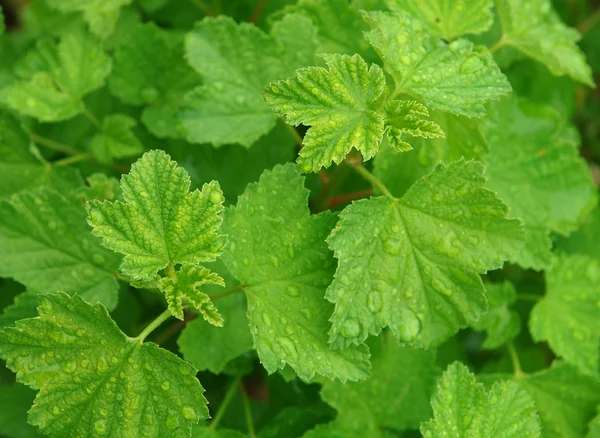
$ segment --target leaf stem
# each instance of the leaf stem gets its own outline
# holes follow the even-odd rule
[[[490,48],[490,52],[493,54],[495,54],[500,48],[504,47],[507,43],[508,42],[504,39],[504,35],[503,37],[501,37],[499,41],[498,41]]]
[[[303,139],[297,131],[295,127],[284,122],[286,127],[291,134],[292,135],[299,146],[302,147],[303,143]]]
[[[91,157],[88,154],[82,153],[74,155],[70,156],[53,162],[54,165],[59,166],[65,166],[81,161],[90,160]]]
[[[249,401],[247,394],[242,382],[240,382],[240,390],[242,397],[243,404],[245,417],[248,431],[248,435],[253,438],[256,438],[256,434]]]
[[[210,430],[215,430],[222,418],[236,391],[239,387],[241,380],[241,376],[237,376],[229,388],[212,421],[209,427]]]
[[[329,209],[333,208],[341,204],[350,202],[354,200],[361,199],[367,197],[372,196],[373,192],[373,188],[369,188],[361,191],[350,193],[343,194],[335,196],[329,199],[328,205]]]
[[[227,296],[232,294],[244,288],[244,285],[240,284],[237,285],[228,289],[224,291],[220,292],[210,295],[209,296],[210,299],[213,300]]]
[[[518,357],[516,350],[512,341],[510,341],[507,345],[508,349],[511,359],[514,371],[515,376],[519,377],[524,375],[525,374],[522,370],[519,358]]]
[[[84,153],[79,150],[44,137],[34,133],[31,133],[30,136],[31,140],[35,143],[46,148],[65,153],[71,155],[79,155]]]
[[[525,301],[531,301],[536,302],[540,301],[543,297],[538,295],[530,294],[518,294],[517,297],[517,299]]]
[[[102,125],[98,118],[92,113],[90,112],[88,108],[84,106],[82,110],[82,114],[87,118],[100,130],[102,130]]]
[[[382,182],[362,165],[362,163],[354,158],[348,157],[347,156],[346,161],[349,165],[353,167],[356,172],[369,182],[375,187],[383,194],[388,197],[393,198],[395,197],[392,194]]]
[[[142,344],[147,336],[150,334],[164,322],[171,317],[171,311],[168,309],[162,313],[145,328],[137,337],[133,338],[133,341]]]
[[[597,9],[578,24],[576,28],[582,34],[584,34],[595,26],[600,19],[600,8]]]
[[[255,9],[252,14],[251,18],[249,20],[250,23],[256,23],[260,16],[263,10],[266,3],[266,0],[259,0]]]

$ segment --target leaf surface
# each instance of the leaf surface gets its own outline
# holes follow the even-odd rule
[[[258,183],[250,184],[235,206],[226,210],[224,229],[229,236],[229,244],[223,256],[227,268],[242,284],[247,297],[250,328],[260,360],[268,372],[272,373],[288,364],[294,369],[301,379],[310,380],[316,373],[343,381],[363,379],[369,371],[367,348],[363,346],[340,351],[331,350],[327,342],[328,319],[333,307],[323,298],[325,289],[330,282],[334,268],[331,254],[324,241],[334,222],[334,216],[328,212],[310,216],[307,204],[308,192],[303,186],[303,180],[294,165],[288,164],[263,173]]]
[[[119,17],[121,8],[126,5],[130,4],[133,0],[88,0],[84,1],[74,0],[46,0],[49,6],[64,13],[77,12],[81,12],[85,20],[93,33],[101,37],[108,37],[114,30]]]
[[[487,303],[479,274],[502,266],[503,261],[520,249],[524,236],[519,221],[506,219],[507,207],[490,191],[484,188],[483,164],[477,162],[460,161],[438,166],[427,176],[421,179],[400,199],[379,197],[357,201],[345,208],[336,227],[327,240],[339,262],[333,283],[328,288],[326,298],[336,305],[331,321],[330,341],[335,348],[362,343],[369,334],[377,335],[383,327],[389,326],[397,338],[403,342],[426,346],[440,343],[486,311]]]
[[[90,144],[92,153],[103,163],[110,163],[115,158],[120,158],[140,155],[143,150],[143,146],[136,136],[132,129],[137,125],[136,120],[128,116],[121,114],[112,114],[102,119],[102,127],[99,133],[95,135]]]
[[[7,328],[0,331],[0,356],[7,360],[7,366],[16,373],[20,382],[39,391],[29,415],[29,422],[39,427],[45,434],[53,437],[148,436],[190,437],[192,423],[208,417],[203,389],[195,377],[196,369],[173,354],[151,343],[140,344],[120,331],[103,306],[89,304],[78,297],[59,293],[40,295],[39,317],[19,321],[15,328]]]

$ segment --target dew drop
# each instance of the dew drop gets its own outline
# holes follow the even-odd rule
[[[400,320],[398,337],[399,337],[401,341],[410,342],[414,341],[417,337],[421,329],[421,325],[419,320],[416,314],[410,310],[406,308],[401,308],[400,313]]]
[[[291,297],[296,297],[300,295],[299,289],[297,285],[289,285],[286,289],[286,294]]]
[[[209,196],[209,200],[214,204],[218,204],[222,203],[224,199],[222,194],[220,191],[216,190],[215,190],[211,192]]]
[[[480,68],[482,64],[480,58],[476,55],[474,54],[470,56],[461,64],[459,71],[462,74],[469,73],[475,71]]]
[[[92,208],[89,213],[91,222],[95,225],[101,225],[105,222],[105,218],[103,214],[99,209],[95,208]]]
[[[360,325],[357,319],[348,319],[343,323],[340,333],[345,337],[349,338],[353,338],[359,335],[360,331]]]
[[[410,57],[406,55],[405,55],[400,58],[402,64],[406,65],[406,66],[410,65],[410,61],[411,61]]]
[[[56,230],[57,226],[57,225],[56,221],[52,221],[48,223],[48,228],[51,230]]]
[[[148,198],[149,195],[148,194],[146,191],[143,191],[139,192],[139,195],[143,198]]]
[[[54,406],[52,410],[52,413],[55,415],[59,415],[61,413],[61,409],[57,406]]]
[[[64,366],[63,371],[67,373],[74,373],[77,369],[77,363],[74,361],[70,361]]]
[[[294,342],[291,338],[287,337],[282,337],[277,339],[278,342],[288,355],[294,359],[298,359],[298,352],[296,346]]]
[[[107,432],[107,427],[106,420],[97,420],[94,424],[94,428],[97,434],[101,436],[105,435]]]
[[[271,327],[272,325],[272,321],[270,317],[267,313],[263,313],[262,315],[262,319],[266,326]]]
[[[165,380],[161,385],[161,387],[164,391],[168,391],[170,388],[170,382],[169,380]]]
[[[380,312],[383,306],[383,302],[381,294],[377,291],[373,291],[369,294],[367,302],[368,307],[370,311],[376,313]]]
[[[396,36],[396,40],[398,44],[403,45],[407,43],[408,41],[408,35],[405,33],[398,33]]]
[[[182,410],[184,418],[191,421],[196,421],[197,417],[196,411],[193,406],[187,404],[183,406]]]

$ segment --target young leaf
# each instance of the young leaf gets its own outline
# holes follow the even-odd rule
[[[95,157],[104,163],[110,163],[115,158],[120,158],[139,155],[143,150],[142,145],[135,135],[132,130],[137,123],[134,119],[128,116],[120,114],[113,114],[103,118],[101,131],[95,135],[90,144],[91,150]]]
[[[98,241],[92,237],[85,221],[85,211],[79,200],[65,198],[54,190],[46,189],[39,189],[34,191],[24,191],[0,202],[0,276],[11,277],[36,291],[52,292],[63,291],[72,294],[77,293],[90,302],[100,302],[111,310],[116,306],[118,286],[114,277],[121,258],[100,246]]]
[[[363,14],[371,29],[365,35],[394,78],[397,92],[404,92],[424,100],[425,106],[471,117],[481,117],[485,115],[484,103],[492,100],[496,100],[511,91],[510,85],[489,53],[475,48],[469,40],[457,40],[447,44],[431,37],[419,21],[406,14],[373,12]]]
[[[303,146],[299,154],[298,163],[304,172],[317,171],[322,167],[329,167],[331,162],[340,163],[353,147],[360,151],[365,159],[372,158],[376,153],[384,131],[384,117],[376,111],[376,102],[386,91],[384,72],[376,65],[368,66],[360,56],[334,55],[322,55],[329,69],[314,67],[298,70],[295,78],[277,82],[268,86],[264,93],[265,99],[274,111],[285,117],[287,122],[296,125],[303,123],[312,126],[304,137]]]
[[[324,241],[334,222],[334,216],[328,212],[310,216],[307,205],[308,191],[303,186],[303,180],[294,165],[288,164],[263,173],[258,183],[250,184],[236,205],[226,210],[224,227],[230,242],[223,257],[227,268],[242,284],[248,300],[248,316],[255,347],[266,370],[271,374],[288,363],[303,380],[310,380],[316,373],[343,381],[364,379],[369,370],[367,349],[363,346],[342,351],[332,351],[327,344],[328,318],[333,308],[323,297],[326,286],[330,283],[333,271],[333,261]]]
[[[190,437],[192,424],[208,417],[202,386],[195,377],[196,369],[173,354],[151,343],[143,344],[121,332],[102,305],[90,305],[79,297],[60,293],[40,295],[39,317],[19,321],[15,328],[7,328],[0,331],[0,356],[7,361],[7,366],[16,373],[19,381],[39,391],[29,415],[29,422],[37,426],[47,435],[54,437],[77,436],[151,436]]]
[[[47,4],[51,7],[65,13],[76,12],[81,12],[85,20],[93,33],[102,37],[107,37],[113,32],[118,19],[121,7],[130,4],[133,0],[88,0],[84,1],[72,0],[46,0]]]
[[[28,134],[15,117],[5,112],[0,112],[0,198],[6,198],[21,191],[43,186],[56,189],[59,193],[66,193],[83,183],[80,175],[75,169],[68,167],[51,166],[34,155],[31,150],[31,141]]]
[[[430,398],[439,372],[435,363],[435,351],[402,347],[391,337],[372,341],[372,376],[362,382],[342,384],[337,382],[326,383],[321,391],[321,398],[339,411],[335,422],[343,424],[349,436],[360,436],[384,429],[398,431],[418,427],[420,423],[431,416]]]
[[[43,122],[55,122],[72,118],[84,109],[83,97],[90,92],[100,88],[110,72],[112,64],[111,59],[103,52],[99,43],[89,36],[80,32],[72,32],[64,35],[58,44],[48,39],[40,39],[35,47],[24,59],[18,72],[21,78],[0,91],[0,100],[14,110],[28,116],[34,117]]]
[[[124,201],[92,201],[88,207],[88,222],[94,227],[93,234],[102,238],[104,246],[125,255],[121,267],[122,273],[137,281],[153,280],[158,271],[170,265],[185,263],[196,264],[215,260],[222,246],[222,237],[217,233],[222,221],[223,197],[217,182],[205,184],[201,191],[189,192],[190,181],[189,174],[162,151],[154,150],[145,154],[133,165],[129,174],[122,177],[121,186]]]
[[[179,137],[177,114],[180,104],[186,93],[202,83],[201,78],[185,61],[183,50],[183,39],[180,34],[171,33],[150,23],[134,27],[115,51],[115,65],[109,80],[109,86],[112,93],[124,102],[133,105],[144,105],[142,120],[145,126],[157,137]]]
[[[520,222],[506,218],[508,209],[492,192],[484,188],[483,164],[476,162],[459,161],[437,167],[427,176],[415,183],[401,199],[380,197],[357,201],[345,208],[336,227],[327,240],[339,263],[333,283],[328,287],[326,298],[337,305],[331,319],[330,341],[336,349],[362,343],[369,334],[377,335],[383,327],[390,326],[395,336],[403,342],[424,346],[440,343],[470,322],[477,320],[487,309],[484,287],[478,274],[501,267],[503,261],[520,249],[524,236]]]
[[[477,383],[474,376],[465,365],[455,362],[449,366],[440,379],[437,390],[432,399],[434,418],[421,426],[421,431],[425,438],[450,437],[473,437],[536,438],[541,436],[540,421],[531,396],[515,382],[501,382],[494,384],[490,391],[486,391],[482,383]]]
[[[385,107],[386,126],[387,136],[390,143],[393,148],[400,151],[412,150],[412,146],[402,139],[402,134],[405,133],[415,137],[430,138],[435,138],[444,137],[445,135],[441,128],[433,121],[427,120],[429,113],[425,106],[417,102],[404,100],[400,101],[395,100],[387,103]]]
[[[519,314],[508,306],[516,301],[516,291],[514,286],[511,282],[506,281],[500,284],[486,284],[486,295],[488,299],[489,311],[482,315],[478,321],[471,323],[471,327],[479,331],[485,331],[487,336],[482,346],[485,349],[496,349],[515,338],[520,333],[520,319]]]
[[[269,37],[253,25],[245,23],[238,25],[228,17],[208,18],[197,24],[194,30],[186,36],[186,55],[190,65],[204,77],[204,84],[187,95],[179,119],[184,133],[188,141],[196,143],[211,143],[217,146],[228,143],[239,143],[248,148],[261,136],[267,133],[275,126],[276,118],[265,102],[261,94],[263,87],[271,82],[291,75],[296,68],[313,64],[315,45],[315,30],[307,18],[296,15],[287,17],[274,25]]]
[[[496,0],[496,8],[502,27],[503,33],[499,45],[504,46],[511,46],[519,50],[528,56],[546,65],[551,72],[557,75],[567,75],[580,82],[593,87],[594,83],[590,67],[586,64],[585,56],[576,44],[582,36],[575,30],[563,24],[553,7],[551,0]]]
[[[385,0],[391,11],[406,12],[414,16],[424,23],[432,34],[449,41],[465,34],[476,34],[484,32],[492,25],[494,19],[491,9],[493,5],[493,0],[454,0],[450,2],[446,0],[425,0],[418,2],[407,0]]]
[[[235,294],[218,299],[217,304],[219,311],[223,316],[224,323],[222,328],[218,328],[210,324],[201,318],[197,318],[189,322],[178,339],[179,348],[185,359],[201,371],[208,370],[215,374],[220,374],[229,361],[252,349],[252,340],[247,321],[245,299],[243,294]]]
[[[547,294],[532,310],[530,320],[531,333],[535,341],[547,341],[554,352],[586,374],[598,376],[600,371],[600,305],[600,262],[584,256],[567,256],[557,255],[546,274]]]
[[[522,219],[527,235],[525,246],[519,253],[512,256],[511,260],[526,268],[541,269],[549,266],[551,258],[550,231],[556,231],[565,234],[575,229],[583,216],[597,203],[596,190],[587,169],[587,164],[579,155],[577,148],[577,139],[571,127],[551,108],[515,98],[505,100],[495,107],[495,120],[486,123],[485,134],[492,150],[485,159],[489,178],[488,187],[497,192],[499,197],[510,207],[510,216]]]

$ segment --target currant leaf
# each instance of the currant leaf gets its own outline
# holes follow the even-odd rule
[[[140,155],[143,150],[143,146],[136,136],[132,129],[137,125],[136,120],[128,116],[121,114],[113,114],[103,118],[101,131],[95,135],[90,144],[91,150],[95,157],[104,163],[111,163],[114,158],[120,158]]]
[[[131,3],[133,0],[86,0],[84,3],[77,0],[47,0],[47,5],[64,13],[77,12],[81,12],[85,20],[94,34],[103,37],[109,36],[114,30],[122,7]]]

